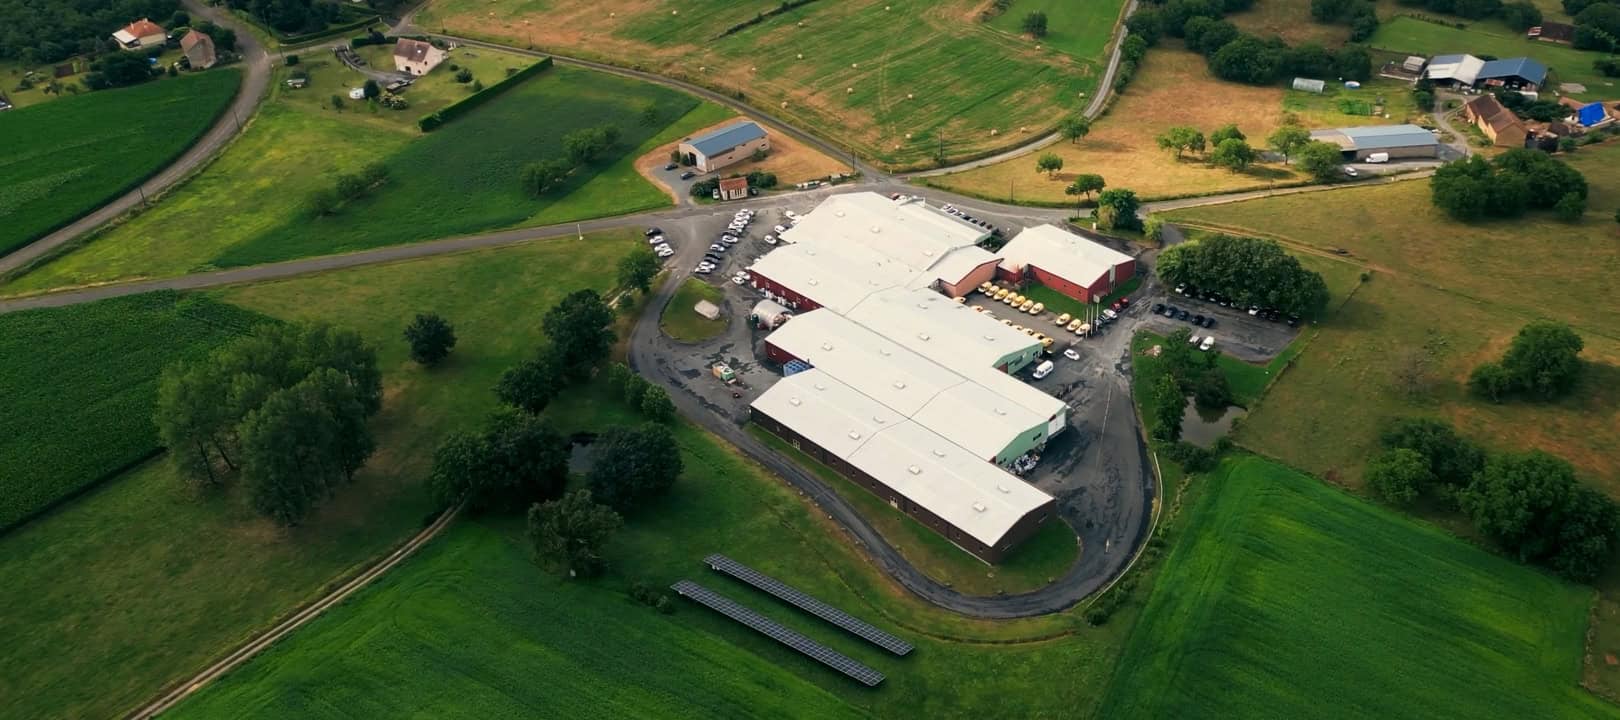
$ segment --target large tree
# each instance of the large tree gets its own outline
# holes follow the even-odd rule
[[[1536,320],[1522,328],[1499,363],[1488,363],[1476,369],[1469,385],[1474,391],[1494,401],[1499,401],[1511,394],[1522,394],[1537,400],[1550,400],[1564,396],[1576,386],[1584,367],[1578,356],[1584,346],[1583,339],[1566,324],[1550,320]]]
[[[592,448],[593,463],[588,478],[593,495],[602,502],[622,512],[635,508],[648,499],[668,491],[684,468],[673,434],[661,425],[645,424],[635,428],[617,427],[609,430],[597,438]]]
[[[1102,175],[1092,174],[1081,174],[1076,176],[1072,183],[1065,188],[1065,194],[1076,196],[1084,195],[1088,200],[1093,193],[1103,190],[1107,185]]]
[[[622,518],[609,507],[595,503],[589,490],[577,490],[559,499],[533,505],[528,512],[528,536],[532,548],[538,557],[555,563],[571,577],[587,577],[599,574],[607,566],[602,550],[613,534],[622,524]]]
[[[558,374],[555,362],[549,356],[523,361],[504,372],[495,388],[496,395],[502,402],[532,414],[541,413],[561,389],[563,381]]]
[[[1141,221],[1137,214],[1141,205],[1140,201],[1134,191],[1126,188],[1115,188],[1102,191],[1098,197],[1098,204],[1095,213],[1101,227],[1112,230],[1135,230],[1141,228]]]
[[[1413,503],[1435,479],[1425,457],[1416,451],[1398,447],[1378,455],[1369,463],[1365,476],[1368,486],[1391,504],[1404,506]]]
[[[1060,119],[1058,126],[1058,134],[1073,144],[1090,132],[1090,120],[1079,114],[1072,114]]]
[[[1175,378],[1169,372],[1165,372],[1152,382],[1150,389],[1154,410],[1152,431],[1155,438],[1167,442],[1176,442],[1181,438],[1183,416],[1187,405],[1187,399]]]
[[[1213,164],[1226,168],[1234,173],[1241,172],[1256,160],[1257,154],[1244,140],[1236,138],[1228,138],[1219,142],[1212,153],[1210,159]]]
[[[445,506],[464,500],[471,512],[502,512],[519,510],[533,503],[556,498],[562,493],[566,482],[570,442],[539,418],[522,413],[506,412],[493,415],[482,432],[456,434],[446,439],[435,453],[429,481],[436,499]]]
[[[456,344],[457,340],[453,328],[448,321],[434,313],[418,313],[404,331],[404,336],[410,347],[410,354],[413,360],[421,365],[430,366],[436,365],[444,360]]]
[[[598,293],[590,288],[572,292],[545,314],[542,328],[550,343],[549,355],[556,364],[555,370],[558,376],[568,380],[581,380],[589,377],[592,371],[609,356],[615,337],[612,327],[614,315]]]
[[[1481,532],[1524,561],[1547,564],[1573,580],[1589,581],[1606,568],[1615,544],[1620,512],[1609,498],[1578,483],[1569,463],[1540,451],[1509,453],[1492,457],[1470,486],[1459,495],[1459,503]]]
[[[302,521],[320,500],[352,477],[375,447],[365,423],[366,413],[349,382],[338,371],[322,367],[291,387],[274,392],[241,422],[242,474],[248,488],[250,501],[256,510],[283,525],[295,525]]]
[[[1045,172],[1050,178],[1065,165],[1063,158],[1055,153],[1048,152],[1040,155],[1037,159],[1037,168],[1038,172]]]
[[[648,246],[641,245],[620,260],[618,267],[618,279],[621,285],[638,290],[644,293],[650,290],[652,280],[656,275],[661,266],[660,261]]]
[[[1290,123],[1281,126],[1267,137],[1267,141],[1270,148],[1283,156],[1286,165],[1292,156],[1311,141],[1309,130],[1299,125]]]
[[[1217,234],[1194,243],[1186,243],[1164,250],[1157,261],[1156,272],[1170,286],[1185,284],[1229,295],[1240,305],[1269,307],[1306,317],[1314,317],[1325,307],[1328,297],[1326,286],[1320,274],[1302,267],[1297,258],[1286,253],[1275,241]]]
[[[1436,482],[1453,487],[1465,487],[1485,463],[1485,453],[1479,446],[1459,436],[1451,425],[1443,421],[1425,418],[1400,418],[1390,422],[1380,433],[1380,442],[1386,449],[1409,449],[1423,457]]]
[[[1187,126],[1173,126],[1154,138],[1159,149],[1172,150],[1179,159],[1186,151],[1202,152],[1207,144],[1204,135],[1195,128]]]
[[[1298,167],[1308,173],[1316,180],[1325,182],[1342,177],[1343,154],[1336,145],[1320,141],[1308,141],[1297,152],[1299,160]]]

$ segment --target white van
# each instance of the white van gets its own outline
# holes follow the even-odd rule
[[[1370,153],[1365,160],[1365,162],[1373,164],[1387,163],[1390,159],[1389,153],[1386,152]]]
[[[1047,360],[1038,365],[1033,374],[1033,378],[1037,380],[1042,379],[1051,374],[1055,367],[1053,361]]]

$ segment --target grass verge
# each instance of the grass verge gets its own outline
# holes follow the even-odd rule
[[[661,313],[660,328],[670,337],[683,342],[698,342],[717,336],[725,330],[729,323],[739,319],[726,317],[722,309],[722,317],[711,321],[693,310],[696,303],[706,300],[723,308],[724,294],[720,289],[696,278],[686,278]]]

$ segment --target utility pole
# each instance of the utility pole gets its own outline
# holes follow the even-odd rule
[[[581,223],[576,222],[576,233],[578,240],[583,241],[584,237],[583,236]]]

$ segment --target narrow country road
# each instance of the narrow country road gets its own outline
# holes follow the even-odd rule
[[[230,142],[253,113],[266,91],[271,73],[269,56],[254,34],[240,24],[239,20],[218,8],[203,5],[199,0],[184,0],[185,9],[194,17],[206,18],[221,26],[235,30],[244,73],[243,81],[232,103],[220,116],[206,134],[178,159],[133,190],[66,226],[10,253],[0,257],[0,276],[26,266],[64,245],[112,220],[184,179],[194,170],[205,163]]]

